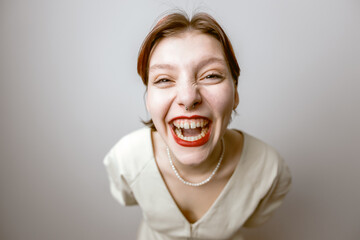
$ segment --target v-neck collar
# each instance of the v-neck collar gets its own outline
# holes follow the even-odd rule
[[[163,178],[156,162],[153,147],[153,143],[151,134],[152,133],[150,128],[148,132],[148,137],[150,137],[151,147],[151,156],[152,160],[150,164],[155,171],[159,182],[159,186],[163,192],[163,196],[165,196],[171,204],[173,208],[177,210],[177,215],[185,222],[190,226],[195,228],[196,226],[200,225],[208,219],[211,215],[215,214],[219,204],[227,193],[228,193],[234,184],[238,174],[240,174],[241,165],[246,154],[247,144],[248,138],[247,134],[242,131],[234,130],[238,132],[243,135],[243,143],[241,155],[235,168],[234,171],[226,184],[210,207],[196,222],[190,223],[185,217],[179,208],[171,194]]]

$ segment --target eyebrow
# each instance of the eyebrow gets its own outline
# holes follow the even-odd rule
[[[225,63],[224,59],[217,57],[209,57],[202,61],[196,66],[196,70],[198,70],[202,68],[207,65],[211,64],[212,63],[218,63],[225,64],[226,66],[226,61]],[[155,64],[151,66],[150,65],[149,71],[153,71],[159,69],[168,69],[172,70],[176,68],[174,65],[168,64]]]
[[[155,64],[151,66],[150,65],[149,71],[152,71],[158,69],[172,69],[176,68],[172,65],[168,64]]]
[[[226,61],[225,63],[224,59],[216,57],[212,57],[208,58],[202,61],[196,66],[196,70],[198,70],[202,68],[207,65],[214,63],[218,63],[225,64],[226,66]]]

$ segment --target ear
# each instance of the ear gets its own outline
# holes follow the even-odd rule
[[[234,103],[233,109],[234,111],[237,107],[239,103],[239,96],[237,88],[235,88]]]

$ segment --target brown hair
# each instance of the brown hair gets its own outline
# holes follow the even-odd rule
[[[142,79],[143,83],[147,86],[148,82],[148,72],[150,57],[151,54],[155,45],[164,38],[187,31],[196,30],[214,37],[220,42],[223,48],[226,60],[231,72],[231,74],[236,86],[238,83],[238,78],[240,74],[240,70],[230,41],[224,31],[214,18],[213,19],[208,13],[196,13],[190,20],[185,13],[175,12],[177,13],[172,13],[165,16],[159,20],[146,37],[140,49],[138,57],[137,68],[138,73]],[[151,119],[148,121],[143,123],[156,131],[155,127]]]

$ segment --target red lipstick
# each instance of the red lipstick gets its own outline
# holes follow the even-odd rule
[[[196,147],[204,145],[208,141],[210,137],[211,125],[211,121],[205,117],[196,115],[194,115],[189,117],[187,116],[180,116],[175,118],[170,121],[170,123],[178,119],[205,119],[209,122],[207,126],[208,130],[204,137],[194,141],[189,141],[179,138],[175,132],[174,131],[175,126],[171,127],[171,132],[174,138],[175,142],[182,146],[187,147]]]

